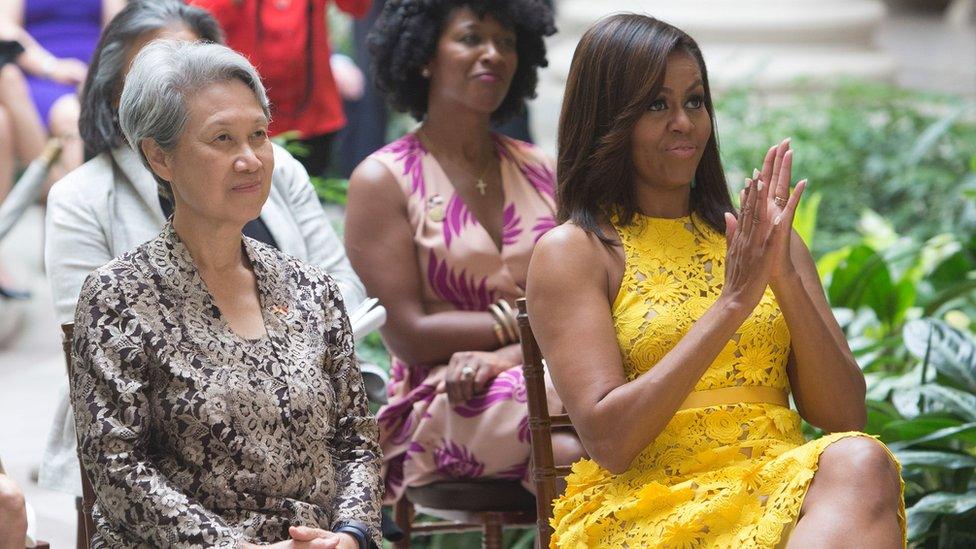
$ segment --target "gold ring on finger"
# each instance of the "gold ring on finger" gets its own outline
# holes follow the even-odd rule
[[[774,198],[774,203],[780,207],[784,207],[788,204],[788,199],[783,197],[777,196],[775,197]]]
[[[760,216],[756,215],[753,215],[752,217],[755,223],[757,223],[761,222],[761,220]]]

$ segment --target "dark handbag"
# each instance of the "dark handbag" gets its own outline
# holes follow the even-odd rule
[[[20,54],[24,52],[24,48],[20,43],[16,41],[0,40],[0,68],[1,68],[8,63],[13,62]]]

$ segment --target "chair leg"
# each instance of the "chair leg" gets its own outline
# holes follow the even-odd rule
[[[76,549],[88,549],[89,541],[86,528],[86,516],[82,497],[76,497],[76,519],[77,524],[76,529]]]
[[[487,512],[484,515],[483,549],[502,549],[502,538],[503,528],[501,519],[497,513]]]
[[[411,543],[413,512],[413,506],[404,493],[395,505],[395,520],[397,524],[404,533],[403,540],[393,543],[393,549],[411,549]]]

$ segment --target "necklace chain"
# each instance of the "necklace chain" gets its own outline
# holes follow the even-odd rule
[[[448,158],[434,145],[433,141],[425,130],[422,129],[417,132],[422,133],[431,152],[445,160],[463,172],[470,177],[476,179],[475,186],[481,196],[485,196],[487,188],[487,184],[485,183],[484,179],[492,165],[492,159],[490,156],[485,163],[485,167],[482,171],[480,176],[477,177],[462,166],[454,162]]]

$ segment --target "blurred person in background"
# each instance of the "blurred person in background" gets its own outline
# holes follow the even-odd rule
[[[309,152],[299,158],[311,176],[325,176],[328,168],[334,136],[346,123],[336,76],[341,78],[344,89],[354,98],[362,93],[362,76],[358,68],[347,60],[337,60],[334,76],[327,22],[327,0],[187,0],[192,4],[209,10],[220,23],[226,35],[228,45],[248,57],[257,68],[267,88],[272,105],[272,136],[287,132],[298,132],[300,142]],[[362,17],[370,8],[371,0],[334,0],[338,8],[354,17]]]
[[[495,478],[525,481],[530,453],[522,357],[511,303],[523,294],[528,263],[535,241],[554,225],[554,174],[551,162],[537,147],[491,132],[491,122],[513,116],[535,92],[538,68],[546,64],[544,37],[554,32],[552,12],[539,0],[388,0],[370,38],[376,82],[396,110],[406,111],[422,123],[419,128],[376,152],[358,166],[350,180],[345,231],[347,254],[369,290],[388,310],[388,322],[380,332],[392,356],[390,403],[378,412],[385,463],[386,501],[391,504],[409,487],[450,479]],[[579,453],[578,443],[556,436],[557,459],[566,464]],[[549,403],[559,406],[554,393]]]
[[[62,152],[57,162],[52,166],[48,181],[52,183],[83,162],[83,147],[78,134],[79,101],[77,91],[86,76],[87,67],[101,30],[124,5],[126,0],[4,0],[0,5],[0,39],[17,40],[25,49],[16,61],[26,78],[26,82],[35,110],[14,112],[13,131],[22,149],[22,162],[28,162],[40,154],[44,139],[49,136],[56,137],[62,141]],[[12,84],[15,93],[19,93],[20,84]],[[4,104],[4,92],[0,90],[0,104]],[[9,79],[18,80],[18,75],[8,75]]]
[[[242,234],[243,225],[260,213],[271,192],[276,156],[268,135],[269,104],[257,72],[243,56],[220,44],[156,39],[138,53],[127,76],[119,104],[119,122],[130,145],[174,204],[174,213],[157,236],[97,269],[84,280],[75,315],[71,394],[82,459],[95,491],[93,548],[148,546],[325,548],[362,549],[379,542],[380,458],[376,429],[354,353],[353,336],[338,286],[325,271]]]
[[[132,0],[105,29],[95,52],[83,91],[80,131],[91,160],[55,184],[49,197],[45,233],[45,257],[59,324],[72,321],[82,283],[90,272],[157,235],[175,208],[170,198],[160,194],[154,178],[127,143],[118,124],[118,105],[123,83],[133,58],[150,40],[161,38],[222,42],[219,26],[209,13],[176,0]],[[258,217],[244,225],[244,234],[327,271],[336,281],[347,307],[353,309],[366,298],[363,286],[353,271],[340,240],[328,220],[302,166],[282,148],[272,144],[275,160],[270,196]],[[80,495],[74,428],[66,392],[57,411],[40,472],[40,485]]]
[[[9,26],[5,27],[0,22],[0,204],[10,191],[17,168],[27,165],[40,154],[43,148],[45,137],[40,119],[33,104],[26,78],[21,70],[15,62],[22,54],[24,50],[23,46],[14,39],[17,35]]]

